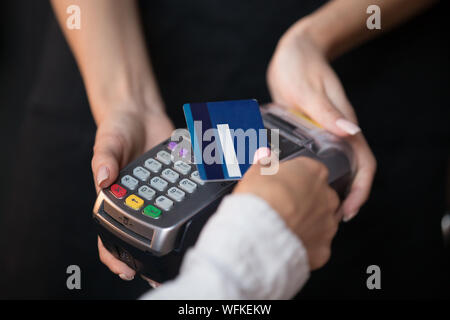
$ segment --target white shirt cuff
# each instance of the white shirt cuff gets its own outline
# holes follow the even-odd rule
[[[309,266],[306,251],[301,241],[286,225],[279,215],[262,199],[250,194],[234,194],[225,197],[217,211],[210,219],[202,231],[196,244],[185,256],[179,277],[144,295],[142,299],[287,299],[293,297],[309,278]]]

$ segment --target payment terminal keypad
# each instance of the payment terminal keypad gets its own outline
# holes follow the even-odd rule
[[[122,205],[128,210],[134,212],[139,213],[152,219],[159,219],[165,214],[170,214],[174,207],[182,205],[184,201],[187,201],[189,195],[193,194],[198,191],[198,186],[204,185],[204,181],[201,180],[198,171],[193,171],[193,166],[188,159],[174,161],[170,151],[177,147],[176,142],[169,142],[159,151],[152,157],[145,159],[134,167],[127,171],[118,181],[109,188],[110,193],[117,199],[123,201]],[[180,152],[181,156],[185,152]]]

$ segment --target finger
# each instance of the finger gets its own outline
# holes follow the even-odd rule
[[[118,275],[121,279],[129,281],[134,279],[135,271],[123,262],[114,257],[104,246],[99,236],[98,238],[98,245],[99,255],[101,262],[107,266],[110,270],[112,272]]]
[[[333,220],[337,223],[341,220],[339,216],[338,217],[339,210],[340,200],[338,195],[336,191],[330,187],[328,187],[327,197],[327,201],[329,208],[330,212],[334,213],[333,214],[332,216]]]
[[[342,208],[342,204],[338,209],[335,215],[335,217],[338,222],[343,221],[344,217],[344,213]]]
[[[266,147],[262,147],[258,149],[257,149],[254,155],[253,162],[254,164],[258,163],[261,159],[268,157],[270,157],[271,153],[270,148]]]
[[[339,225],[339,221],[336,219],[335,215],[332,215],[329,219],[327,223],[328,223],[328,228],[326,233],[328,242],[327,245],[331,246],[333,240],[338,230]]]
[[[123,156],[124,149],[122,139],[115,135],[98,133],[96,139],[94,149],[94,153],[92,161],[92,168],[96,185],[96,187],[101,188],[107,187],[117,178],[119,171],[119,165]]]
[[[354,146],[356,161],[358,169],[350,190],[350,193],[344,201],[341,208],[343,215],[343,220],[348,221],[354,217],[358,212],[361,206],[365,203],[369,196],[375,173],[376,169],[376,162],[367,144],[362,136],[359,136],[357,142],[353,144]]]
[[[328,98],[333,105],[349,120],[356,124],[358,124],[357,118],[353,108],[346,94],[343,86],[341,82],[334,71],[330,68],[328,73],[326,77],[324,77],[323,84],[325,92]]]
[[[369,195],[375,171],[376,163],[371,151],[364,138],[360,133],[351,139],[351,143],[354,150],[358,169],[357,173],[355,177],[349,194],[339,210],[339,215],[343,217],[344,221],[348,221],[356,215],[363,204],[367,199]],[[354,109],[348,99],[342,84],[333,70],[330,69],[328,76],[324,78],[324,88],[327,95],[330,100],[347,118],[357,123],[357,119],[355,114]]]
[[[161,283],[155,281],[141,274],[141,278],[145,280],[152,288],[157,288],[162,285],[161,284]]]
[[[302,105],[301,108],[308,116],[327,130],[339,136],[345,137],[354,135],[361,131],[357,124],[347,119],[342,112],[337,109],[328,98],[325,93],[319,92],[321,93],[314,93],[307,96]]]

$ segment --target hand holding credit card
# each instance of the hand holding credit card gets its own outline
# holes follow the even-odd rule
[[[240,179],[252,164],[255,152],[259,148],[268,146],[267,131],[264,126],[258,102],[252,98],[251,100],[241,100],[199,103],[187,103],[183,107],[194,154],[194,160],[202,180],[233,180]]]

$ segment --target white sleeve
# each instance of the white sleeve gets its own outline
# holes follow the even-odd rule
[[[234,194],[226,197],[222,202],[217,211],[209,220],[202,231],[195,246],[187,252],[178,277],[143,295],[140,299],[288,299],[294,296],[307,280],[309,276],[309,266],[306,251],[298,237],[294,235],[275,211],[261,198],[248,194]]]

